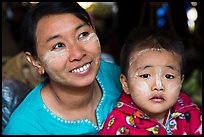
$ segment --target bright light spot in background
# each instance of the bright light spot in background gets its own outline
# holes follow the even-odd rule
[[[187,16],[189,20],[194,21],[196,20],[198,16],[197,11],[193,6],[192,8],[187,11]]]
[[[188,22],[188,27],[189,31],[193,32],[195,28],[195,22],[193,21],[188,20],[187,24]]]
[[[193,6],[196,6],[197,4],[197,2],[191,2],[192,7]]]
[[[115,2],[103,2],[104,4],[111,5],[115,4]]]
[[[86,9],[90,7],[93,3],[94,2],[77,2],[82,8]]]
[[[29,2],[32,4],[36,4],[40,2],[38,2]]]
[[[167,22],[166,17],[166,16],[168,9],[168,3],[163,3],[163,5],[159,8],[158,8],[156,12],[157,18],[157,25],[159,28],[163,27],[166,23]]]
[[[166,22],[166,19],[162,18],[160,18],[159,20],[158,18],[157,25],[159,28],[160,28],[164,26]]]
[[[192,7],[187,11],[187,15],[188,21],[187,22],[189,31],[192,32],[194,32],[195,28],[195,21],[197,20],[198,14],[196,8]]]
[[[161,17],[164,16],[166,11],[161,7],[162,8],[160,8],[156,11],[157,15],[157,16]]]
[[[118,8],[117,5],[114,4],[112,8],[113,12],[113,13],[117,13],[118,12]]]

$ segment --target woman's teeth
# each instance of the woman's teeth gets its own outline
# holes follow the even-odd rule
[[[79,68],[73,69],[71,72],[73,73],[82,72],[86,70],[90,67],[90,63],[88,63],[83,66]]]

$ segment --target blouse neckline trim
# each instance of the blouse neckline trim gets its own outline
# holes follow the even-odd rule
[[[100,100],[98,105],[96,109],[96,117],[98,125],[97,127],[94,123],[87,119],[86,118],[78,120],[65,120],[62,118],[61,118],[53,113],[44,103],[41,97],[42,102],[42,106],[44,110],[45,110],[49,113],[50,113],[51,116],[58,121],[65,124],[85,124],[85,123],[90,125],[95,128],[95,129],[99,131],[100,127],[102,126],[102,122],[100,117],[99,112],[101,109],[102,104],[103,104],[106,97],[106,91],[103,84],[98,76],[97,74],[96,78],[102,91],[102,98]],[[43,87],[42,85],[41,89]]]

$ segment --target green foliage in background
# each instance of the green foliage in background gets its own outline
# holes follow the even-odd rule
[[[185,80],[183,84],[182,91],[183,91],[189,95],[193,101],[193,102],[197,104],[202,111],[202,71],[198,70],[200,69],[195,69],[192,73],[189,78]]]

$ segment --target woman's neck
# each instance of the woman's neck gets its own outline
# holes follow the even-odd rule
[[[69,89],[66,87],[62,87],[56,86],[56,87],[50,84],[49,87],[51,94],[52,92],[53,99],[54,99],[62,106],[66,108],[64,109],[78,109],[86,107],[90,104],[93,104],[97,97],[100,92],[98,92],[98,85],[96,79],[92,84],[86,87],[78,88],[73,88]]]
[[[53,109],[53,111],[60,111],[64,112],[67,111],[71,111],[86,110],[88,106],[93,108],[97,107],[98,103],[99,102],[102,95],[102,93],[98,84],[96,80],[92,84],[86,87],[80,88],[70,88],[59,86],[54,85],[53,87],[52,83],[48,84],[43,88],[41,92],[42,98],[44,102],[47,106],[48,108]]]

